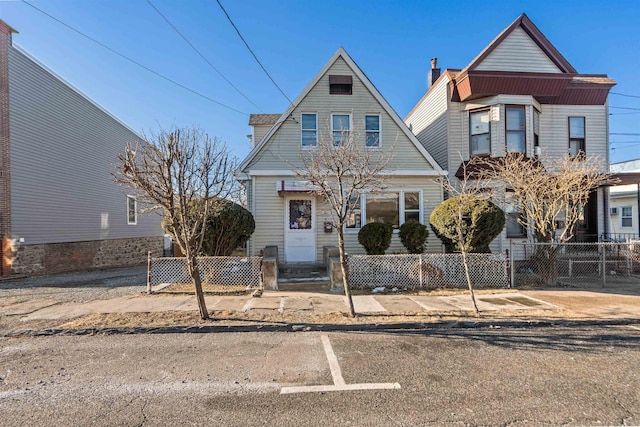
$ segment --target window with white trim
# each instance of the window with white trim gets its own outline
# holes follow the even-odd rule
[[[376,148],[380,147],[380,115],[365,115],[365,124],[366,142],[366,146]]]
[[[470,138],[470,155],[491,155],[491,137],[490,114],[490,109],[486,109],[482,110],[469,112]]]
[[[130,225],[136,225],[137,223],[137,202],[135,197],[133,196],[127,196],[127,224]]]
[[[624,227],[633,227],[633,210],[631,206],[626,206],[628,207],[621,207],[621,226]]]
[[[569,154],[572,158],[582,156],[584,156],[586,147],[585,146],[585,117],[569,117]]]
[[[506,224],[507,237],[526,237],[526,229],[522,222],[523,216],[522,207],[512,191],[507,190],[505,194],[505,202]]]
[[[351,126],[351,118],[350,114],[332,114],[331,116],[332,136],[333,134],[334,145],[341,145],[349,139]]]
[[[398,229],[401,225],[407,221],[414,220],[421,222],[423,216],[421,191],[415,191],[401,190],[399,191],[390,191],[371,193],[365,195],[361,195],[357,203],[353,204],[347,216],[347,223],[346,228],[351,229],[357,229],[368,223],[375,222],[384,223],[392,225],[394,229]]]
[[[301,141],[302,147],[317,147],[317,114],[313,113],[301,113],[301,132],[302,136]]]
[[[525,106],[506,106],[506,148],[508,152],[514,152],[525,153],[526,145],[526,135]]]
[[[356,194],[351,197],[349,201],[349,207],[347,215],[345,227],[349,229],[357,229],[361,228],[361,196]]]

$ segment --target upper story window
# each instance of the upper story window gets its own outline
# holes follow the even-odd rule
[[[313,113],[302,113],[301,118],[302,147],[315,147],[317,144],[317,114]]]
[[[621,210],[621,226],[624,227],[633,227],[633,210],[631,206],[627,207],[622,207]]]
[[[577,157],[585,154],[586,150],[585,143],[585,117],[569,117],[569,155],[572,157]]]
[[[366,146],[369,147],[380,147],[380,115],[365,115]]]
[[[127,196],[127,224],[130,225],[136,225],[137,223],[137,202],[135,197],[131,196]]]
[[[514,152],[525,153],[526,143],[525,106],[506,106],[506,147],[508,152]]]
[[[540,150],[539,146],[540,120],[540,113],[536,110],[534,108],[533,124],[534,122],[533,128],[534,126],[534,154],[538,155],[538,154]]]
[[[470,155],[484,155],[491,154],[491,138],[490,115],[490,110],[488,109],[470,112],[469,118],[470,128]]]
[[[348,114],[332,114],[331,122],[334,145],[341,145],[348,140],[350,132],[351,126],[351,116]]]
[[[348,75],[329,75],[329,81],[330,89],[329,93],[336,95],[352,95],[352,76]]]

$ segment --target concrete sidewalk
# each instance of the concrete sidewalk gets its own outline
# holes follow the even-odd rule
[[[550,290],[528,291],[506,290],[498,293],[480,293],[476,294],[479,310],[489,316],[513,315],[518,316],[530,314],[546,318],[640,319],[640,295],[634,295],[581,290]],[[37,300],[5,299],[0,304],[0,315],[17,316],[24,321],[49,319],[54,320],[70,319],[92,314],[129,313],[181,312],[198,310],[195,297],[191,295],[155,294],[149,295],[140,294],[91,301],[83,303],[58,303],[53,300]],[[234,312],[239,319],[245,314],[269,315],[271,319],[289,313],[312,316],[330,313],[348,313],[346,296],[322,293],[304,292],[266,292],[260,297],[244,296],[206,296],[207,309],[216,312]],[[356,312],[371,315],[426,315],[442,313],[467,313],[473,310],[469,294],[441,295],[376,294],[372,295],[357,295],[353,297]]]

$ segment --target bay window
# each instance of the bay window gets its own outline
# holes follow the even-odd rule
[[[488,109],[470,112],[469,116],[470,132],[470,155],[486,155],[491,154],[490,110]]]
[[[526,145],[526,137],[525,110],[525,106],[506,106],[506,146],[507,152],[512,152],[525,153]]]

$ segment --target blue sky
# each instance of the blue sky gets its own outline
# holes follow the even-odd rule
[[[640,158],[640,1],[461,1],[452,2],[352,0],[348,1],[221,0],[222,4],[267,70],[290,99],[294,99],[339,46],[343,46],[395,109],[403,118],[424,94],[430,57],[437,56],[441,68],[463,68],[501,31],[524,12],[580,73],[605,73],[619,83],[611,91],[631,96],[609,95],[611,108],[610,129],[612,136],[611,162]],[[192,49],[145,0],[28,0],[31,4],[141,64],[212,99],[243,113],[238,113],[181,88],[137,66],[90,41],[23,2],[0,0],[0,18],[19,31],[13,41],[137,132],[172,126],[198,126],[226,141],[235,156],[242,158],[250,151],[248,113],[280,113],[290,102],[276,89],[248,51],[214,0],[150,0],[228,80],[250,99],[259,109],[237,92]]]

